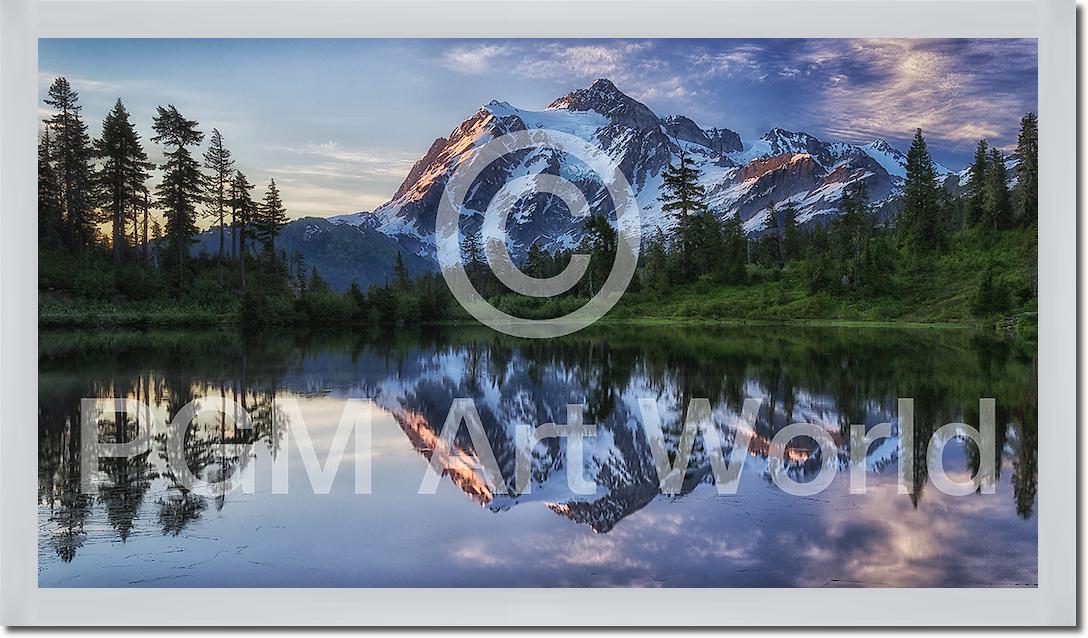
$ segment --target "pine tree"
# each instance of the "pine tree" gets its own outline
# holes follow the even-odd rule
[[[45,103],[56,111],[47,121],[52,134],[53,147],[52,157],[55,162],[63,192],[65,239],[70,248],[75,249],[88,246],[94,241],[97,218],[95,211],[98,201],[92,161],[92,144],[85,125],[80,116],[81,107],[78,103],[78,93],[74,91],[66,78],[58,76],[50,86]]]
[[[315,293],[326,292],[329,288],[328,284],[320,275],[315,265],[311,269],[311,274],[308,286],[308,290]]]
[[[230,205],[232,212],[232,218],[237,223],[232,233],[236,238],[238,249],[238,261],[241,291],[244,295],[246,288],[246,260],[247,256],[246,241],[252,234],[251,224],[257,210],[257,206],[250,194],[253,186],[240,170],[235,172],[231,185]]]
[[[472,273],[484,264],[484,256],[479,232],[465,232],[462,242],[461,250],[466,272]]]
[[[582,242],[586,249],[592,256],[587,272],[588,278],[586,282],[588,295],[592,296],[603,286],[612,268],[617,252],[618,233],[604,215],[591,214],[583,225],[584,234]]]
[[[704,220],[701,215],[709,210],[705,201],[705,189],[699,182],[701,174],[699,170],[688,158],[681,144],[677,164],[670,163],[663,173],[662,211],[666,213],[677,212],[677,219],[674,231],[674,246],[679,254],[679,275],[685,282],[694,278],[696,271],[693,263],[694,251]]]
[[[722,224],[713,213],[706,209],[695,215],[692,219],[693,230],[691,244],[691,255],[687,262],[691,269],[687,276],[696,277],[703,275],[710,275],[720,278],[721,274],[720,262],[723,245]]]
[[[659,228],[655,234],[648,238],[644,248],[641,252],[642,266],[639,272],[639,277],[643,288],[648,291],[659,294],[667,290],[669,282],[668,277],[667,242],[663,232]]]
[[[538,242],[534,241],[527,252],[525,272],[528,276],[539,279],[547,277],[548,269],[548,255],[542,248]]]
[[[294,275],[297,287],[300,292],[304,292],[306,288],[306,276],[307,270],[305,264],[305,259],[303,253],[300,251],[295,251],[293,256],[294,266]]]
[[[202,176],[199,165],[186,147],[201,143],[204,136],[197,128],[197,121],[184,118],[172,104],[165,107],[157,107],[157,115],[153,119],[153,128],[156,134],[151,140],[166,147],[162,179],[156,190],[156,206],[164,211],[166,220],[165,232],[168,252],[173,262],[178,265],[179,278],[183,277],[182,269],[188,252],[198,230],[196,222],[197,206],[202,200]]]
[[[162,228],[158,220],[156,219],[152,219],[151,224],[151,242],[149,242],[155,246],[154,260],[157,265],[158,262],[163,237]]]
[[[1035,113],[1029,112],[1022,117],[1020,130],[1018,137],[1017,154],[1020,160],[1017,168],[1018,180],[1016,206],[1016,217],[1019,222],[1026,225],[1034,224],[1038,218],[1038,121]]]
[[[125,255],[125,245],[128,241],[126,227],[129,221],[133,222],[135,232],[136,212],[142,204],[142,194],[151,166],[140,143],[140,138],[122,102],[119,98],[103,121],[101,136],[94,143],[95,156],[102,160],[97,179],[107,205],[112,226],[111,242],[114,263],[121,263]]]
[[[64,205],[62,185],[55,170],[52,155],[52,147],[48,127],[39,138],[37,175],[38,189],[38,224],[39,244],[44,247],[57,248],[61,245],[63,226]]]
[[[407,290],[410,280],[408,273],[403,260],[401,252],[398,250],[396,254],[394,265],[394,274],[395,286],[402,291]]]
[[[1009,228],[1011,221],[1011,207],[1004,156],[998,149],[994,148],[990,150],[987,188],[985,201],[986,219],[991,227],[996,229]]]
[[[209,207],[208,212],[218,220],[219,232],[219,245],[218,258],[220,265],[223,263],[225,250],[225,212],[227,207],[230,186],[233,175],[234,162],[230,152],[224,146],[221,134],[217,128],[213,128],[209,143],[209,147],[203,156],[204,166],[208,171],[206,178],[206,201]]]
[[[721,272],[723,281],[730,283],[742,283],[746,278],[747,248],[747,241],[738,215],[734,214],[726,218],[721,224],[722,244]]]
[[[988,187],[990,163],[987,140],[983,139],[978,142],[972,164],[969,170],[969,179],[965,189],[964,220],[966,226],[971,227],[977,224],[986,224],[986,191]]]
[[[903,192],[903,208],[900,220],[904,237],[907,243],[917,250],[925,252],[942,247],[945,237],[938,200],[938,186],[936,182],[936,171],[920,127],[915,135],[907,155],[906,174]]]
[[[265,249],[274,253],[276,239],[287,222],[287,214],[274,179],[271,179],[262,201],[257,210],[257,215],[254,221],[254,232],[255,238],[264,243]]]
[[[802,256],[802,236],[800,228],[796,221],[796,209],[792,203],[788,203],[783,209],[782,213],[783,219],[782,227],[781,248],[782,259],[784,262],[801,258]]]
[[[842,212],[832,223],[831,241],[834,259],[842,286],[852,289],[859,285],[859,272],[862,266],[862,254],[868,242],[870,230],[868,208],[868,197],[863,185],[859,185],[844,194],[840,205]]]

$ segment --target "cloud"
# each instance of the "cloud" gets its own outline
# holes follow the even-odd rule
[[[740,44],[727,49],[711,52],[701,52],[690,55],[687,60],[704,78],[717,79],[721,78],[762,80],[767,74],[765,68],[770,56],[764,46],[753,44]]]
[[[265,151],[285,157],[282,162],[266,170],[281,186],[292,216],[325,216],[347,212],[352,207],[371,210],[387,201],[396,184],[404,179],[419,155],[415,153],[382,149],[363,149],[347,148],[334,141],[324,141],[289,147],[266,147]],[[346,201],[351,203],[345,208]]]
[[[489,69],[494,59],[509,52],[509,47],[503,45],[488,44],[484,45],[469,45],[453,47],[443,55],[443,63],[449,69],[463,73],[475,75],[482,74]]]
[[[920,127],[930,137],[951,143],[968,144],[984,137],[1007,142],[1024,111],[1034,108],[1036,56],[1034,41],[940,41],[898,39],[853,41],[849,43],[818,41],[811,44],[804,57],[826,78],[815,116],[823,121],[829,133],[852,141],[881,136],[903,137],[905,133]]]
[[[276,147],[272,149],[306,157],[305,166],[290,167],[291,171],[297,174],[309,174],[336,177],[388,177],[401,178],[405,177],[417,159],[415,154],[402,151],[379,150],[375,151],[346,149],[333,140],[320,143],[309,142],[301,147]]]

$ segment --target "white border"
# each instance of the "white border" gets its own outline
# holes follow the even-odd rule
[[[532,625],[807,625],[972,625],[1075,624],[1076,618],[1076,454],[1076,386],[1075,20],[1073,0],[872,0],[652,1],[566,0],[383,2],[219,1],[163,2],[4,0],[0,4],[0,76],[4,92],[0,108],[0,410],[0,496],[2,618],[5,625]],[[36,562],[36,430],[37,364],[35,166],[37,46],[38,36],[283,37],[1039,37],[1040,166],[1039,511],[1039,587],[1035,589],[879,589],[857,590],[783,589],[546,589],[159,589],[38,589]]]

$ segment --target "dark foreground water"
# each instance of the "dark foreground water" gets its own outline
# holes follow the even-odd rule
[[[281,335],[243,340],[233,333],[42,333],[39,374],[39,584],[44,587],[659,586],[687,587],[814,586],[1032,586],[1037,580],[1035,351],[1032,346],[962,331],[794,327],[662,328],[607,326],[548,342],[515,340],[481,329],[332,336]],[[157,432],[148,449],[131,458],[100,460],[97,496],[80,492],[80,398],[135,397],[166,419],[194,398],[222,396],[240,402],[253,416],[253,431],[244,431],[213,415],[203,415],[184,437],[185,460],[198,477],[251,477],[257,492],[203,497],[180,487],[177,474],[166,467],[166,437]],[[896,397],[914,397],[916,442],[946,422],[978,423],[978,398],[997,398],[996,493],[949,496],[936,489],[921,462],[910,479],[915,494],[897,494],[897,446],[894,440],[867,449],[868,493],[849,494],[849,424],[896,421]],[[453,398],[473,398],[507,484],[513,486],[513,435],[518,424],[566,423],[566,404],[582,403],[598,434],[585,442],[583,474],[599,484],[595,495],[576,495],[567,486],[563,443],[540,444],[532,460],[531,494],[503,496],[476,471],[475,447],[463,429],[451,456],[457,465],[441,479],[436,494],[417,494]],[[670,451],[675,451],[684,408],[693,397],[709,398],[727,450],[744,397],[763,400],[735,495],[717,494],[700,437],[679,496],[661,495],[637,400],[656,400]],[[352,444],[326,495],[313,493],[287,414],[273,407],[273,398],[297,398],[319,462],[325,459],[347,398],[372,398],[371,494],[356,494]],[[827,430],[838,448],[836,478],[825,491],[810,497],[790,496],[770,480],[768,446],[775,432],[792,422],[811,422]],[[790,475],[803,482],[816,474],[823,459],[809,439],[796,438],[788,450]],[[944,453],[951,477],[966,477],[980,462],[974,445],[956,441]],[[134,438],[134,423],[103,418],[97,426],[102,443]],[[288,494],[272,493],[272,459],[285,455],[289,473]],[[250,444],[229,450],[221,443]]]

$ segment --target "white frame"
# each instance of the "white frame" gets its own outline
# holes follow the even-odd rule
[[[0,380],[3,421],[0,425],[2,614],[4,625],[534,625],[822,625],[1068,625],[1076,623],[1076,466],[1076,384],[1075,20],[1073,0],[695,0],[577,1],[410,0],[353,3],[258,0],[132,2],[92,0],[3,0],[0,10],[0,77],[4,91],[0,108],[0,323]],[[788,589],[538,589],[231,589],[226,607],[223,589],[38,589],[37,578],[36,448],[37,362],[37,258],[34,162],[36,143],[37,37],[247,37],[1038,37],[1040,136],[1038,589],[878,589],[856,590]],[[831,607],[851,614],[827,614]]]

